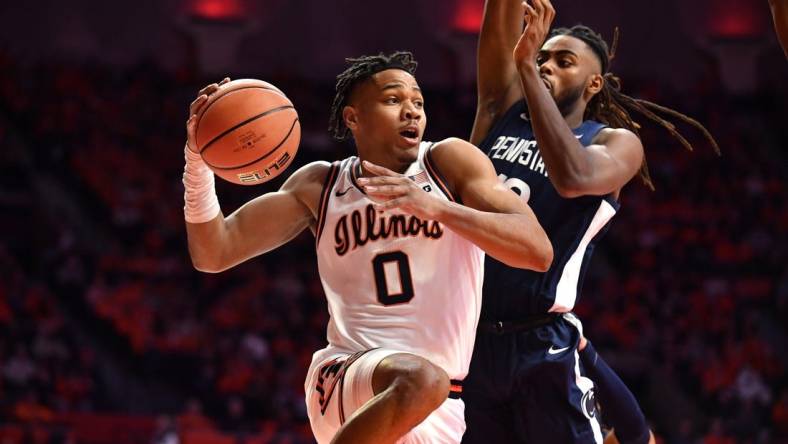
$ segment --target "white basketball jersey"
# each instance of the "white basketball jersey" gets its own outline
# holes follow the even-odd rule
[[[330,317],[327,330],[328,347],[315,353],[312,366],[334,353],[349,353],[380,347],[414,353],[442,367],[451,379],[463,379],[468,371],[480,309],[483,274],[484,254],[480,248],[436,221],[423,220],[398,211],[376,212],[370,199],[355,182],[360,174],[360,160],[354,156],[334,164],[329,172],[320,202],[316,234],[319,272],[327,298]],[[444,200],[455,200],[429,158],[431,143],[422,142],[417,160],[404,173],[426,191]]]

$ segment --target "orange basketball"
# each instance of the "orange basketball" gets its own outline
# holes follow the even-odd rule
[[[236,184],[249,185],[263,183],[279,175],[292,161],[297,151],[300,140],[300,125],[298,115],[291,102],[282,91],[269,83],[253,79],[240,79],[223,84],[205,103],[197,117],[195,140],[196,146],[204,161],[216,175]]]

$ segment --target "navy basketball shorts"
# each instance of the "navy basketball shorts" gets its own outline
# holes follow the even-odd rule
[[[466,405],[466,431],[462,442],[470,444],[515,443],[541,444],[582,443],[602,443],[602,435],[596,412],[593,382],[582,375],[577,348],[582,329],[579,320],[572,314],[562,314],[545,325],[520,331],[492,331],[480,328],[477,333],[474,351],[469,373],[464,382],[464,398]]]

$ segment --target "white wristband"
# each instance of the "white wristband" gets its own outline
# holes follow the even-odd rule
[[[184,214],[186,222],[193,223],[203,223],[212,220],[221,212],[214,186],[214,174],[203,160],[200,154],[195,153],[186,146],[184,150],[185,154],[185,164],[183,178],[183,182],[185,190],[184,197]]]

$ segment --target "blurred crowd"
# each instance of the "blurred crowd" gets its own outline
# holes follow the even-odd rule
[[[8,148],[0,157],[4,233],[0,250],[0,425],[0,443],[75,441],[68,421],[72,413],[147,415],[151,433],[135,442],[312,442],[303,401],[303,381],[312,353],[324,345],[328,313],[316,268],[312,234],[304,233],[286,247],[224,273],[209,276],[192,270],[186,249],[181,177],[187,105],[206,81],[186,69],[170,74],[147,62],[124,70],[99,64],[50,63],[33,65],[0,52],[0,145]],[[780,355],[788,311],[788,193],[785,189],[788,91],[769,78],[762,79],[757,93],[745,98],[725,95],[712,68],[702,79],[690,79],[692,94],[681,94],[651,80],[623,78],[626,92],[682,110],[706,124],[724,151],[719,158],[691,128],[680,126],[696,148],[692,153],[642,118],[642,135],[656,190],[651,191],[635,180],[622,193],[622,208],[597,254],[577,309],[589,337],[633,388],[661,441],[671,443],[788,442],[788,386],[785,357]],[[295,78],[267,78],[290,96],[301,116],[303,134],[297,166],[316,159],[333,160],[352,154],[352,146],[330,142],[326,129],[333,84],[312,85]],[[468,135],[474,112],[473,91],[427,91],[428,139]],[[282,182],[247,189],[217,181],[218,193],[225,215],[252,197]]]

